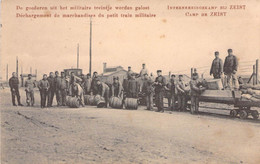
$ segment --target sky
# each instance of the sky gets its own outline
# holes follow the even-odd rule
[[[43,73],[48,73],[51,71],[61,71],[67,68],[76,68],[77,64],[77,44],[79,44],[80,61],[79,66],[83,69],[83,73],[88,73],[89,67],[89,44],[90,18],[43,18],[39,19],[23,18],[16,18],[16,12],[23,13],[26,11],[17,11],[15,6],[61,6],[87,5],[92,6],[108,5],[115,6],[145,6],[149,5],[150,11],[139,11],[146,13],[155,13],[157,18],[93,18],[92,35],[92,51],[93,59],[92,70],[101,73],[103,68],[103,63],[106,62],[108,67],[120,65],[126,69],[131,65],[134,71],[139,72],[141,68],[142,63],[146,63],[148,70],[155,73],[157,69],[161,69],[165,75],[170,71],[175,72],[181,70],[189,71],[191,67],[197,67],[210,66],[213,59],[215,51],[220,51],[220,56],[223,60],[227,54],[227,49],[231,47],[241,63],[247,61],[254,61],[260,57],[260,1],[256,0],[217,1],[215,0],[175,0],[171,1],[167,0],[158,1],[152,0],[143,0],[139,1],[129,0],[112,1],[66,0],[59,0],[55,1],[51,0],[2,0],[1,5],[1,46],[0,53],[1,66],[0,64],[2,78],[6,80],[6,65],[9,64],[9,78],[15,70],[15,65],[16,55],[19,59],[19,74],[23,66],[23,73],[29,73],[31,67],[38,70],[38,75],[41,77]],[[185,16],[185,11],[167,10],[167,5],[175,6],[180,5],[229,5],[232,4],[246,4],[246,10],[229,11],[227,17],[189,17]],[[42,13],[39,11],[30,11],[30,13]],[[109,11],[108,14],[112,14],[116,11]],[[53,14],[57,11],[49,11]],[[96,10],[96,15],[100,12]]]

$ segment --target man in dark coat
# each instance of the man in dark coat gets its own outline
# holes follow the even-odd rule
[[[84,92],[85,95],[90,95],[91,91],[91,84],[92,80],[91,79],[90,74],[87,74],[87,75],[83,77],[83,81],[82,85]]]
[[[128,80],[127,89],[127,97],[130,98],[136,98],[138,97],[139,87],[138,81],[135,79],[135,75],[136,74],[132,73],[131,79]]]
[[[40,92],[41,102],[41,108],[45,108],[46,104],[46,100],[48,93],[49,87],[50,87],[49,83],[47,79],[47,75],[45,73],[43,76],[43,79],[39,81],[38,87]]]
[[[95,72],[93,74],[91,85],[91,94],[95,95],[99,93],[98,92],[97,82],[99,79],[98,78],[98,74],[99,73]]]
[[[223,72],[223,63],[221,59],[219,57],[219,53],[217,50],[215,53],[215,59],[213,60],[210,72],[210,75],[214,74],[213,75],[214,79],[220,79]]]
[[[53,100],[56,88],[55,84],[55,80],[53,72],[50,72],[49,77],[47,79],[49,83],[49,87],[48,94],[47,99],[48,97],[47,107],[52,107]]]
[[[177,77],[173,74],[172,73],[171,78],[168,84],[167,89],[169,93],[169,98],[168,102],[169,104],[170,110],[175,110],[176,108],[176,101],[177,97],[176,90],[176,81],[175,77]]]
[[[153,83],[152,79],[149,78],[147,73],[145,73],[143,79],[143,84],[141,88],[141,93],[142,91],[145,95],[146,99],[147,110],[153,110],[153,102],[154,90]]]
[[[166,84],[166,80],[165,77],[162,76],[162,72],[161,70],[157,70],[157,75],[158,75],[155,80],[154,85],[155,83],[155,95],[156,105],[158,109],[157,113],[158,112],[164,112],[164,105],[163,101]]]
[[[19,80],[16,73],[14,72],[13,71],[12,76],[9,80],[9,84],[11,92],[13,106],[17,106],[15,102],[15,96],[17,97],[17,101],[19,106],[23,106],[20,101],[19,85]]]
[[[60,82],[61,78],[59,75],[59,72],[57,71],[55,71],[54,83],[55,85],[55,92],[56,96],[57,106],[58,106],[62,105],[58,102],[61,102],[61,95],[60,91],[57,87],[57,83]]]
[[[183,78],[183,75],[179,75],[179,81],[178,79],[176,87],[178,99],[178,110],[181,111],[185,111],[186,109],[187,101],[186,96],[187,98],[187,94],[185,88],[186,84],[185,86],[185,82]]]
[[[61,77],[57,78],[56,85],[56,89],[57,91],[55,92],[59,94],[59,98],[57,102],[57,105],[60,106],[66,106],[66,98],[69,86],[68,82],[65,77],[65,73],[63,72],[61,72]]]
[[[236,74],[238,66],[238,62],[237,58],[233,53],[232,49],[228,49],[228,55],[225,59],[224,66],[224,73],[227,77],[227,87],[230,89],[238,89],[239,87],[239,86]]]

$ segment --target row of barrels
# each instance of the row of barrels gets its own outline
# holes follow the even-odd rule
[[[122,109],[124,104],[126,109],[131,109],[136,110],[138,107],[138,100],[134,98],[126,98],[123,102],[123,99],[121,98],[115,97],[111,97],[109,101],[109,106],[113,108],[120,109]],[[105,102],[104,98],[99,95],[91,96],[93,95],[84,95],[85,106],[86,105],[96,106],[99,107],[103,107],[105,106]],[[78,108],[80,107],[80,103],[78,98],[69,96],[67,96],[66,99],[67,106],[71,107],[72,108]]]

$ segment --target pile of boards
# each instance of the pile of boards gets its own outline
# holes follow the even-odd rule
[[[260,104],[260,85],[256,85],[247,84],[243,85],[242,85],[240,89],[240,90],[242,93],[242,100],[248,100],[254,102],[259,102]]]

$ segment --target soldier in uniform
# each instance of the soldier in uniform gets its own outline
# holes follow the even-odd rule
[[[40,92],[41,102],[41,108],[45,108],[46,104],[46,100],[48,92],[50,86],[48,80],[47,81],[47,76],[45,73],[43,76],[43,79],[39,81],[38,87]]]
[[[131,66],[128,66],[127,76],[128,80],[132,78],[132,74],[135,73],[131,70]]]
[[[143,84],[141,88],[141,93],[142,91],[145,95],[146,99],[147,110],[153,110],[153,102],[154,90],[153,83],[152,79],[149,78],[147,73],[145,73],[144,76]]]
[[[48,94],[47,99],[48,97],[47,106],[48,107],[52,107],[53,100],[55,92],[56,87],[55,84],[55,80],[53,72],[51,72],[50,71],[49,76],[47,79],[49,83],[49,87]]]
[[[162,76],[162,72],[161,70],[157,70],[157,75],[158,75],[155,80],[154,85],[155,83],[155,95],[156,105],[158,109],[157,113],[158,112],[164,112],[164,104],[163,99],[166,85],[166,81],[165,77]]]
[[[76,79],[75,81],[74,79],[73,84],[71,84],[71,90],[70,88],[71,92],[70,95],[73,97],[77,97],[79,99],[80,105],[82,105],[84,108],[85,104],[83,92],[83,90],[81,86],[79,85],[81,84],[76,83]]]
[[[113,83],[111,89],[112,96],[118,97],[122,97],[123,88],[122,85],[119,80],[119,77],[114,77],[113,79]]]
[[[91,85],[91,94],[95,95],[99,93],[98,92],[97,82],[99,79],[98,78],[98,74],[99,73],[95,72],[93,74]]]
[[[228,49],[228,55],[225,59],[224,66],[224,73],[227,77],[227,84],[229,89],[238,89],[239,87],[237,78],[236,74],[238,66],[238,62],[237,58],[233,53],[232,49]]]
[[[20,101],[19,85],[19,80],[16,73],[14,72],[13,71],[12,76],[9,80],[9,84],[11,92],[13,106],[17,106],[15,102],[15,96],[17,97],[17,101],[19,106],[23,106]]]
[[[171,110],[175,110],[176,108],[176,97],[177,99],[176,92],[176,81],[175,77],[176,77],[173,73],[171,76],[170,82],[168,84],[167,89],[169,93],[169,99],[171,100],[168,100],[169,105],[170,109]]]
[[[210,72],[210,75],[214,74],[213,75],[214,79],[220,79],[222,75],[223,71],[223,63],[221,59],[219,57],[219,53],[217,50],[215,53],[215,59],[213,60]]]
[[[128,86],[127,91],[127,97],[130,98],[136,98],[138,97],[139,87],[138,81],[135,79],[135,75],[133,72],[132,75],[130,79],[128,81],[127,88]]]
[[[178,109],[179,111],[183,111],[186,110],[186,100],[187,102],[186,98],[185,83],[183,79],[183,75],[179,75],[179,79],[176,86],[178,101]]]
[[[107,107],[108,106],[109,98],[110,89],[109,89],[108,85],[103,82],[101,82],[98,78],[97,81],[97,85],[98,91],[97,95],[98,94],[102,97],[104,97],[105,101],[105,106],[103,107]]]
[[[147,69],[145,63],[142,64],[142,70],[141,68],[140,75],[141,79],[144,79],[145,74],[149,75],[147,74],[149,74]]]
[[[197,73],[193,73],[192,78],[192,80],[190,82],[190,86],[191,102],[191,114],[195,114],[198,113],[199,105],[199,97],[201,93],[205,90],[205,88],[201,86],[200,81],[198,79],[198,75]]]
[[[61,95],[60,91],[57,87],[57,83],[60,82],[61,78],[60,76],[59,78],[59,72],[57,71],[55,71],[54,83],[55,87],[55,92],[56,96],[57,106],[60,106],[61,105],[60,101],[61,103]]]
[[[27,106],[31,106],[29,105],[33,106],[35,101],[34,96],[34,91],[35,83],[33,79],[32,81],[32,75],[30,74],[29,73],[28,78],[25,82],[25,85],[26,89],[25,87],[26,94],[26,98]]]
[[[84,75],[83,79],[83,84],[82,84],[85,96],[86,95],[90,95],[91,91],[91,83],[92,81],[90,75],[91,74],[87,74],[86,77]]]
[[[57,103],[58,105],[59,106],[66,106],[66,98],[69,86],[68,87],[68,82],[65,77],[65,73],[63,72],[61,72],[61,77],[57,78],[56,85],[56,93],[60,94],[59,95],[59,99]]]

